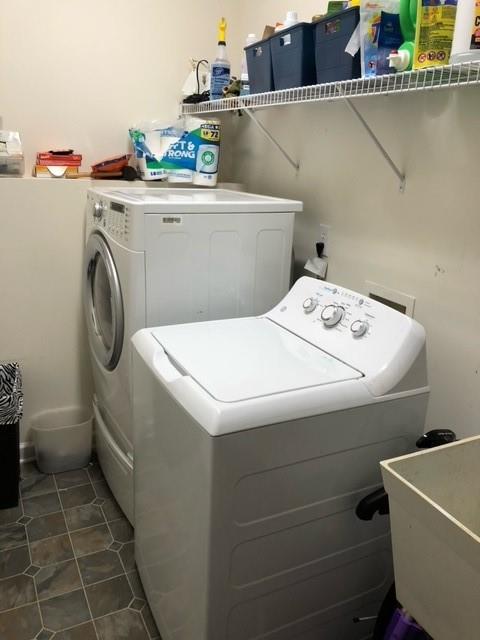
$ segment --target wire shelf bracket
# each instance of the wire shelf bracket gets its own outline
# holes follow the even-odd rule
[[[197,104],[182,105],[182,115],[222,113],[236,111],[244,111],[268,139],[282,154],[292,167],[298,170],[299,166],[273,136],[255,116],[252,110],[303,103],[344,101],[350,110],[360,122],[400,182],[400,190],[404,192],[406,181],[404,173],[400,170],[357,108],[352,102],[352,98],[411,93],[480,86],[480,62],[472,61],[424,69],[402,72],[367,78],[359,78],[321,84],[211,101]]]
[[[263,134],[280,152],[283,156],[296,171],[298,171],[300,167],[299,163],[294,160],[258,119],[252,110],[248,108],[246,108],[241,111],[247,114],[252,121]]]
[[[406,183],[406,176],[397,166],[387,151],[357,108],[353,103],[350,98],[343,96],[346,105],[362,125],[370,138],[373,142],[391,169],[397,177],[399,181],[399,189],[402,194],[405,191]]]

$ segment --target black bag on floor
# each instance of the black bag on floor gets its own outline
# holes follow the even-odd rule
[[[18,363],[0,364],[0,509],[17,507],[19,498],[20,462],[19,429],[19,422],[23,412],[23,398],[21,373]]]

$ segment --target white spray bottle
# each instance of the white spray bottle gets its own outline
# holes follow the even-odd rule
[[[225,18],[222,18],[219,24],[218,37],[218,46],[216,59],[214,61],[211,66],[211,75],[210,98],[212,100],[217,100],[223,98],[223,88],[229,84],[230,80],[230,71],[231,67],[227,57],[226,44],[226,34],[227,24]]]

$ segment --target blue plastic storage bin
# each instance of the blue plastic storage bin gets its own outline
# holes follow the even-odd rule
[[[300,23],[292,27],[283,30],[272,36],[270,43],[271,47],[273,72],[275,90],[279,90],[316,84],[313,25],[308,23]]]
[[[274,87],[273,78],[271,49],[270,42],[270,37],[252,44],[245,48],[246,55],[250,89],[250,94],[273,91]]]
[[[316,75],[318,84],[361,77],[361,67],[360,50],[352,57],[345,49],[359,23],[359,7],[354,7],[326,17],[315,24],[315,47]]]

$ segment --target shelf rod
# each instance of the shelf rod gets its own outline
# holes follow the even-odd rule
[[[300,167],[299,163],[295,162],[286,151],[257,118],[253,112],[249,109],[244,109],[241,111],[245,112],[264,135],[281,153],[284,157],[295,170],[298,171]]]
[[[379,150],[386,161],[399,180],[400,184],[400,191],[403,193],[405,189],[406,181],[405,175],[397,166],[392,159],[375,134],[364,118],[349,98],[343,96],[346,104],[363,126],[373,142]]]

